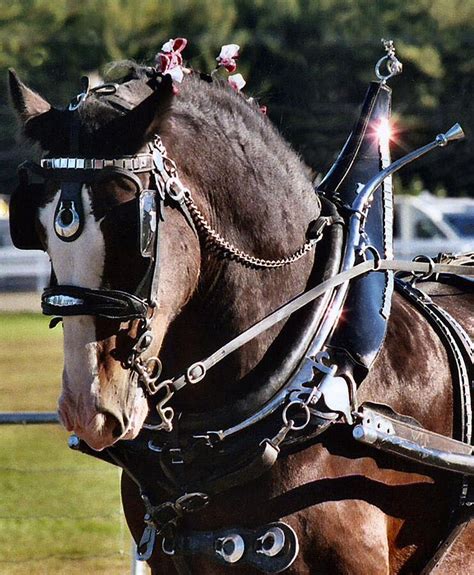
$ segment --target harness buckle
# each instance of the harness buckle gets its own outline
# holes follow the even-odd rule
[[[178,512],[183,513],[192,513],[203,510],[208,504],[209,502],[209,497],[207,494],[200,492],[195,492],[191,493],[187,493],[176,500],[175,505]]]
[[[148,524],[145,528],[139,543],[136,550],[136,559],[139,561],[148,561],[150,558],[153,552],[157,533],[156,529],[152,525]]]

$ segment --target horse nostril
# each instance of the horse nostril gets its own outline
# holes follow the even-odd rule
[[[104,410],[100,413],[103,413],[105,419],[104,426],[104,431],[110,432],[113,438],[116,439],[122,436],[125,432],[125,426],[123,420],[112,413],[108,411]]]

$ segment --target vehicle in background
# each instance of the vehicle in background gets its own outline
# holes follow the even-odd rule
[[[448,253],[464,253],[474,251],[474,199],[464,198],[438,198],[427,192],[424,192],[418,196],[395,196],[394,219],[394,257],[398,259],[411,259],[418,255],[436,256],[439,252]]]

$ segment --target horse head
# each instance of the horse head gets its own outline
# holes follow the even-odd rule
[[[52,262],[53,278],[46,304],[50,314],[63,316],[64,340],[63,387],[58,409],[63,424],[97,450],[137,435],[147,416],[150,400],[139,369],[160,370],[157,357],[164,358],[167,372],[179,369],[251,324],[305,288],[313,268],[313,256],[306,256],[287,273],[280,270],[255,270],[241,262],[223,261],[207,248],[212,241],[198,233],[199,222],[183,209],[173,209],[172,195],[160,199],[156,211],[143,210],[143,192],[149,190],[159,197],[156,173],[157,134],[164,145],[164,156],[179,172],[179,182],[194,197],[196,211],[234,243],[259,256],[281,258],[305,243],[308,224],[319,215],[319,204],[303,166],[255,106],[226,86],[210,85],[198,78],[186,78],[176,96],[168,77],[150,79],[143,73],[111,88],[107,84],[79,97],[77,103],[62,111],[55,108],[10,73],[11,96],[27,137],[40,143],[44,152],[41,175],[46,181],[37,200],[36,230]],[[222,406],[225,400],[243,394],[251,383],[239,385],[266,355],[281,330],[282,324],[261,336],[224,364],[222,374],[232,368],[236,380],[219,386],[220,370],[198,391],[182,395],[195,406]],[[144,217],[161,219],[155,252],[144,254],[140,238]],[[118,298],[123,306],[135,308],[131,313],[104,313],[100,305],[110,304],[110,297]],[[256,296],[243,302],[243,294]],[[141,363],[137,369],[137,345]]]

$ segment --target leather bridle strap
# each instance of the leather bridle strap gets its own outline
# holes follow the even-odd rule
[[[66,316],[91,315],[124,321],[143,318],[147,317],[148,306],[146,301],[132,294],[117,290],[110,290],[92,289],[75,286],[61,285],[46,288],[42,294],[41,303],[43,314],[47,315]]]
[[[298,296],[258,322],[243,332],[205,359],[190,366],[185,373],[174,379],[164,382],[172,392],[177,391],[188,384],[194,384],[203,379],[207,371],[235,351],[268,329],[306,305],[324,293],[368,272],[382,272],[387,270],[417,274],[423,274],[423,280],[434,274],[444,273],[457,275],[474,276],[474,266],[446,264],[436,263],[432,261],[427,262],[381,259],[376,258],[364,261],[348,270],[340,273]]]

